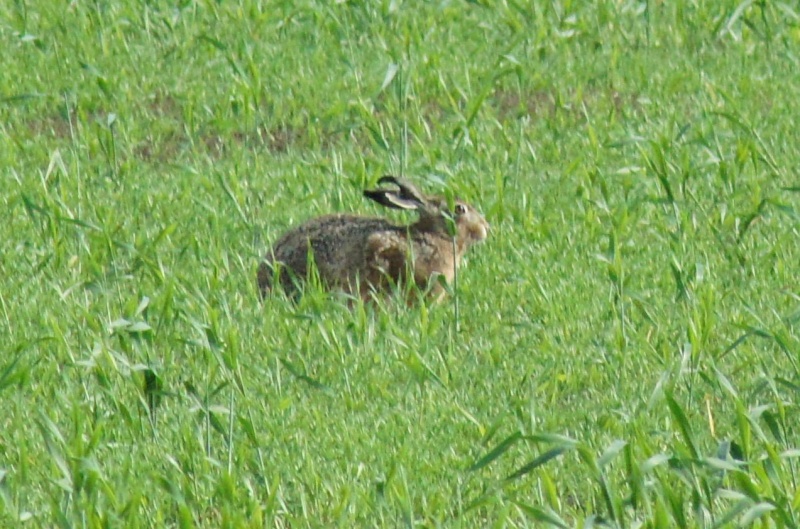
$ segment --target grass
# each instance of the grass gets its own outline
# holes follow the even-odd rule
[[[790,3],[770,2],[343,2],[235,2],[4,3],[0,9],[0,43],[5,50],[0,89],[0,249],[0,525],[39,527],[796,527],[800,522],[798,421],[800,391],[798,134],[795,125],[800,14]],[[269,243],[288,227],[317,214],[338,211],[384,214],[360,198],[360,189],[389,172],[408,175],[428,190],[454,192],[481,208],[493,227],[488,241],[470,253],[458,281],[458,323],[453,298],[438,306],[347,307],[317,291],[294,306],[278,298],[259,303],[254,272]]]

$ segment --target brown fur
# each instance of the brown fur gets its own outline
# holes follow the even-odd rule
[[[314,261],[321,282],[327,289],[338,290],[368,300],[374,293],[390,291],[395,285],[405,286],[412,281],[419,290],[440,297],[444,292],[436,277],[441,275],[448,283],[452,282],[456,267],[466,249],[486,237],[489,227],[481,215],[472,207],[460,201],[456,201],[455,211],[449,215],[455,220],[456,234],[455,254],[448,225],[446,201],[440,197],[426,197],[408,182],[392,177],[384,177],[378,182],[398,185],[399,191],[380,189],[364,191],[365,196],[385,206],[418,211],[419,219],[408,226],[398,226],[384,219],[349,215],[327,215],[310,220],[280,237],[259,267],[257,280],[262,295],[269,293],[276,273],[284,290],[289,294],[296,294],[296,283],[309,279],[309,261]]]

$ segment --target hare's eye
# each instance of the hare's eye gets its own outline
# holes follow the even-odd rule
[[[466,213],[466,207],[462,204],[457,204],[455,207],[455,213],[458,215],[462,215]]]

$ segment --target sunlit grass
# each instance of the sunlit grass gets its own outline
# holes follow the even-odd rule
[[[0,45],[5,49],[0,88],[0,231],[0,525],[116,527],[542,527],[797,527],[800,508],[797,483],[799,363],[798,136],[795,125],[800,15],[789,3],[677,2],[371,4],[243,1],[229,2],[8,3],[0,6]],[[295,305],[279,297],[260,302],[254,278],[260,258],[277,235],[311,216],[335,211],[388,214],[361,198],[361,189],[386,173],[405,174],[429,192],[451,192],[480,207],[493,227],[488,241],[469,252],[454,294],[439,306],[354,305],[312,289]]]

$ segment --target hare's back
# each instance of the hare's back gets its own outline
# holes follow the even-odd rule
[[[373,233],[396,230],[396,226],[383,219],[348,215],[329,215],[313,219],[290,231],[277,241],[273,250],[275,259],[297,270],[304,269],[311,250],[315,262],[321,273],[330,270],[356,266],[362,261],[367,240]]]

